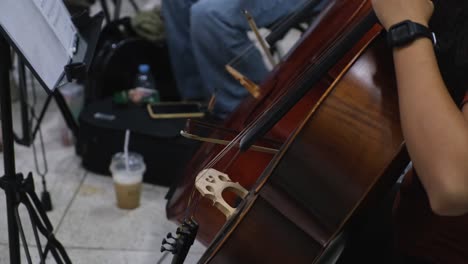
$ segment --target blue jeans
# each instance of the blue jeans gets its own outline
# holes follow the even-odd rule
[[[178,88],[183,99],[208,99],[212,94],[216,94],[216,101],[214,107],[213,114],[220,118],[224,118],[233,111],[248,93],[241,85],[226,72],[225,65],[235,58],[241,55],[252,44],[247,35],[250,28],[241,10],[248,10],[255,20],[259,27],[265,27],[270,25],[294,11],[304,0],[162,0],[162,7],[172,66]],[[237,70],[244,73],[248,73],[249,78],[258,83],[266,77],[267,71],[260,53],[255,48],[242,63],[235,65]]]

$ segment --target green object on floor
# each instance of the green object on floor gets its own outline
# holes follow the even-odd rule
[[[113,94],[113,101],[115,104],[122,105],[127,105],[129,102],[128,91],[124,90],[125,91],[120,91]]]
[[[146,104],[153,104],[159,102],[160,102],[159,94],[157,93],[155,93],[150,96],[143,98],[143,101],[142,102]]]
[[[126,105],[130,103],[132,103],[138,105],[154,104],[155,103],[160,102],[160,99],[159,94],[157,91],[148,96],[145,96],[141,98],[138,102],[134,102],[130,99],[129,92],[130,91],[125,90],[114,93],[112,98],[114,103],[120,105]]]

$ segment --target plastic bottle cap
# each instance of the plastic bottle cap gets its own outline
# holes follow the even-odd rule
[[[150,69],[150,66],[147,64],[140,64],[138,68],[139,70],[139,72],[144,73],[148,73]]]

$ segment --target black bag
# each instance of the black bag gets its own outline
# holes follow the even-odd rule
[[[110,175],[109,167],[112,155],[123,150],[123,146],[126,128],[131,130],[129,150],[143,155],[146,166],[146,171],[144,175],[144,182],[166,186],[170,186],[181,174],[185,166],[191,158],[199,143],[180,136],[180,130],[184,128],[186,119],[151,119],[144,107],[132,105],[124,108],[114,105],[110,99],[92,103],[85,107],[79,118],[80,126],[79,135],[77,143],[77,152],[82,156],[82,165],[88,170],[99,174]]]
[[[176,101],[180,100],[171,68],[168,49],[166,42],[162,40],[155,42],[151,42],[138,36],[134,31],[131,24],[130,18],[126,17],[112,22],[106,25],[101,32],[93,62],[91,66],[85,93],[85,104],[111,96],[116,92],[126,90],[133,88],[138,69],[138,65],[143,64],[149,64],[158,90],[162,101]]]

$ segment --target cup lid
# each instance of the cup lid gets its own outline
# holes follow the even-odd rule
[[[129,152],[128,157],[128,168],[131,173],[132,172],[138,172],[143,170],[144,171],[146,167],[143,158],[140,154],[133,152]],[[126,163],[125,156],[123,152],[120,152],[115,154],[112,158],[111,164],[110,167],[111,172],[120,171],[124,171],[127,169],[126,167]]]

